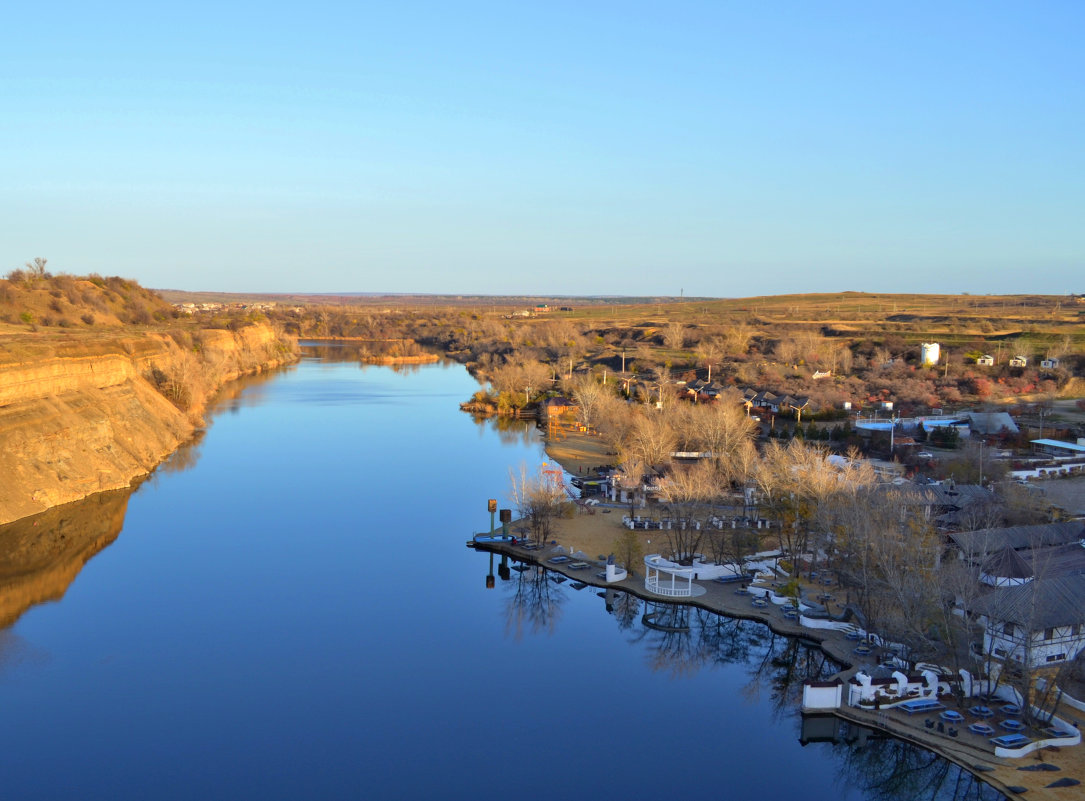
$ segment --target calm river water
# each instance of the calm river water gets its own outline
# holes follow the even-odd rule
[[[834,670],[817,651],[773,635],[764,627],[682,609],[650,608],[632,598],[556,584],[532,570],[515,571],[486,590],[489,556],[464,548],[471,531],[488,528],[487,497],[505,498],[509,467],[537,466],[544,456],[534,432],[475,423],[457,407],[478,387],[460,365],[442,365],[399,371],[341,360],[347,349],[311,347],[298,367],[246,382],[217,405],[209,431],[135,491],[98,497],[0,532],[12,564],[0,564],[0,772],[3,796],[17,799],[420,798],[767,798],[835,799],[1002,798],[940,759],[890,739],[805,745],[797,708],[799,682]],[[13,564],[47,540],[66,556],[27,575]]]

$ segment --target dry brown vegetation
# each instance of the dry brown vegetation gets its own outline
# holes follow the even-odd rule
[[[562,379],[622,375],[625,393],[648,395],[673,379],[712,379],[726,386],[765,389],[809,397],[816,409],[838,408],[847,400],[856,408],[891,399],[899,412],[922,412],[961,404],[1047,397],[1073,391],[1073,377],[1081,374],[1085,341],[1085,305],[1073,297],[877,295],[843,292],[839,294],[640,304],[588,304],[529,318],[508,316],[517,307],[467,303],[414,305],[401,298],[393,305],[366,299],[273,312],[290,332],[304,336],[409,342],[459,359],[491,387],[485,399],[494,411],[512,411],[562,387]],[[936,368],[924,368],[920,362],[920,342],[940,342],[943,356]],[[1058,369],[1040,370],[1039,361],[1052,356],[1061,359]],[[976,356],[990,353],[997,362],[990,368],[975,364]],[[1011,356],[1027,356],[1026,367],[1010,367]]]

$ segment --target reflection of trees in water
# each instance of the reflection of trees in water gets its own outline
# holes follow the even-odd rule
[[[305,357],[316,358],[329,362],[351,362],[358,363],[360,359],[360,347],[357,343],[343,342],[304,342],[300,343],[301,356]]]
[[[363,362],[363,350],[380,350],[380,346],[389,344],[382,340],[367,340],[363,342],[349,341],[304,341],[300,344],[301,356],[309,358],[316,358],[328,363],[356,363],[363,372],[369,369],[391,369],[399,375],[410,375],[418,372],[424,365],[399,363],[385,365]],[[424,366],[432,366],[432,362]]]
[[[531,565],[525,570],[517,573],[516,578],[511,582],[512,592],[506,603],[506,632],[511,634],[517,639],[521,638],[525,631],[532,633],[553,633],[560,618],[563,604],[567,596],[550,579],[551,572],[537,565]]]
[[[919,801],[923,799],[934,801],[997,801],[1005,796],[958,766],[920,747],[890,737],[867,739],[861,748],[842,742],[831,747],[838,757],[838,778],[843,785],[860,789],[864,798],[870,801]]]
[[[766,646],[747,663],[750,680],[742,691],[747,698],[758,698],[767,692],[772,704],[774,718],[791,717],[797,714],[801,707],[802,685],[808,681],[825,681],[840,671],[842,667],[830,658],[815,645],[809,645],[798,639],[775,634],[769,630]]]
[[[827,680],[842,668],[813,644],[775,633],[763,623],[727,617],[689,606],[648,601],[610,587],[603,592],[607,612],[613,616],[620,630],[629,632],[629,642],[644,644],[651,667],[677,677],[692,675],[705,666],[744,664],[751,679],[743,691],[749,697],[760,697],[767,691],[775,718],[800,715],[802,685],[807,681]],[[872,801],[1006,801],[1001,793],[952,763],[931,752],[883,734],[868,732],[869,736],[828,745],[838,763],[838,784]],[[507,629],[518,638],[526,631],[553,633],[567,595],[548,578],[550,571],[531,565],[512,582],[512,592],[507,601]]]
[[[396,373],[402,375],[411,375],[419,372],[422,368],[422,366],[418,364],[398,364],[386,365],[389,367]]]
[[[734,664],[749,665],[751,680],[746,692],[755,697],[767,689],[776,709],[791,713],[798,712],[802,683],[808,680],[823,680],[839,671],[840,667],[816,647],[807,646],[797,639],[776,635],[765,625],[754,621],[732,618],[691,606],[645,601],[639,627],[632,627],[641,603],[630,594],[607,591],[607,609],[615,616],[620,629],[632,631],[630,641],[644,644],[652,670],[669,672],[673,676],[692,675],[704,667]]]
[[[472,416],[479,428],[480,432],[488,428],[496,432],[501,443],[505,445],[516,446],[525,446],[533,444],[534,440],[535,421],[504,416],[496,416],[486,417]]]
[[[640,614],[641,606],[640,599],[629,593],[623,592],[608,588],[605,593],[606,609],[615,617],[619,630],[626,631],[632,629]]]

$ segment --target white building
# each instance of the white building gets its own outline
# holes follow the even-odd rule
[[[976,359],[976,364],[980,366],[993,366],[994,362],[994,358],[989,354],[984,354]]]
[[[1074,659],[1085,647],[1085,575],[1065,575],[1052,578],[1033,579],[1015,586],[1002,586],[983,596],[973,605],[972,610],[985,623],[984,651],[999,659],[1010,659],[1032,667],[1065,662]]]
[[[938,363],[940,356],[940,343],[921,343],[921,361],[924,366],[932,366]]]
[[[1026,367],[1028,360],[1026,356],[1016,355],[1009,360],[1009,367]]]

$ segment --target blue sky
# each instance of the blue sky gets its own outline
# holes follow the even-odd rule
[[[0,69],[0,273],[43,255],[57,272],[120,274],[157,288],[283,291],[746,295],[812,291],[1084,292],[1085,280],[1085,4],[1079,2],[959,3],[460,2],[252,4],[22,3],[6,10]]]

